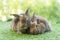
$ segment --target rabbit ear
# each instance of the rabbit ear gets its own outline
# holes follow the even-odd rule
[[[26,9],[25,15],[29,16],[29,9],[31,8],[27,8],[27,11]]]
[[[9,14],[15,17],[19,17],[19,15],[17,14]]]
[[[36,13],[34,11],[33,18],[36,18]]]
[[[34,13],[31,20],[34,21],[36,21],[36,17],[35,12]]]

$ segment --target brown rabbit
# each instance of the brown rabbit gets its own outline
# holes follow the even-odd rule
[[[43,33],[47,31],[52,31],[51,25],[50,24],[46,18],[45,20],[45,18],[40,16],[36,16],[35,13],[34,13],[31,19],[30,24],[30,30],[29,30],[31,34],[36,34]]]
[[[19,25],[17,29],[17,32],[20,33],[26,33],[28,28],[27,23],[28,18],[29,20],[29,13],[28,15],[29,9],[30,8],[28,8],[25,13],[26,14],[23,14],[19,16],[19,20],[20,20],[18,24]]]
[[[38,25],[37,20],[37,18],[36,20],[34,13],[31,19],[30,26],[30,33],[33,34],[38,34],[46,32],[45,31],[45,27],[44,23],[39,23]]]

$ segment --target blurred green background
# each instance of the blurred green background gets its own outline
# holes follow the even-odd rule
[[[0,0],[0,21],[6,21],[11,18],[10,14],[18,14],[24,12],[25,12],[25,11],[29,6],[31,10],[30,9],[30,13],[32,16],[33,12],[36,12],[36,14],[44,17],[48,19],[49,20],[57,22],[60,22],[60,0]]]
[[[60,40],[60,0],[0,0],[0,40]],[[28,7],[30,7],[30,14],[32,17],[33,12],[36,12],[37,15],[42,16],[46,18],[50,21],[52,26],[51,26],[53,30],[51,31],[53,32],[49,32],[42,34],[36,35],[32,35],[28,34],[30,35],[26,34],[19,34],[15,32],[10,30],[11,28],[11,20],[10,22],[4,22],[6,21],[10,20],[12,16],[9,15],[12,14],[19,14],[25,12]],[[5,21],[3,22],[1,21]]]

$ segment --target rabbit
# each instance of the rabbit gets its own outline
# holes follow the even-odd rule
[[[51,25],[47,19],[41,16],[34,15],[36,14],[34,13],[31,19],[30,23],[30,27],[28,31],[31,33],[29,34],[40,34],[50,31],[52,31]]]
[[[39,23],[38,25],[37,20],[37,18],[36,20],[34,13],[31,19],[30,26],[30,34],[40,34],[45,32],[45,24],[43,23]]]
[[[19,26],[17,28],[17,32],[20,33],[27,33],[28,28],[28,24],[27,26],[28,23],[27,21],[29,18],[29,8],[28,8],[25,13],[19,16],[19,20],[20,20],[18,24]]]
[[[52,29],[50,22],[45,18],[41,16],[36,16],[34,12],[33,16],[34,15],[37,21],[37,24],[43,23],[45,26],[45,32],[50,31],[51,33]]]

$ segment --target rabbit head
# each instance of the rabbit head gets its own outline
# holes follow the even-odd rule
[[[35,15],[34,13],[31,19],[30,26],[30,33],[33,34],[37,34],[37,31],[38,33],[36,26],[37,28],[36,24],[37,26],[37,22],[35,16]]]

